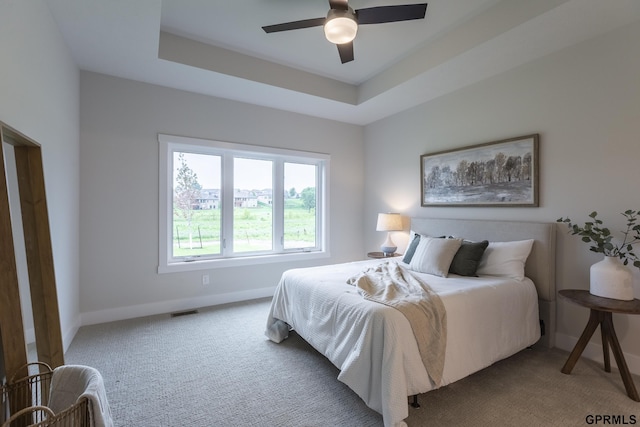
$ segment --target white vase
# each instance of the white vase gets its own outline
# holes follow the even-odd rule
[[[625,266],[620,258],[612,256],[605,256],[603,260],[592,265],[590,269],[590,293],[597,296],[620,300],[634,300],[632,274],[630,270]]]

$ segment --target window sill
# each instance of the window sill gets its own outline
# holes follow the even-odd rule
[[[241,257],[218,259],[213,259],[189,261],[177,262],[158,266],[158,274],[204,270],[208,270],[217,268],[234,267],[284,262],[304,261],[315,259],[329,258],[331,253],[324,251],[317,251],[313,252],[302,252]]]

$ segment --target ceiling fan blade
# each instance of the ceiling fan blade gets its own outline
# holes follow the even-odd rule
[[[339,44],[335,45],[337,46],[341,61],[343,64],[354,60],[354,57],[353,42],[347,42],[349,43]]]
[[[348,10],[348,0],[329,0],[330,7],[331,9],[344,10]]]
[[[327,18],[324,17],[320,18],[315,18],[309,19],[278,24],[265,26],[262,27],[266,33],[278,32],[292,30],[308,28],[313,27],[325,25],[324,24]]]
[[[366,8],[355,10],[356,13],[358,24],[373,24],[393,22],[419,19],[423,19],[426,13],[427,3],[420,4],[396,5]]]

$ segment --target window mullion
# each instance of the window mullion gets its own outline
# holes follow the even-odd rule
[[[328,195],[328,188],[325,187],[326,177],[329,167],[328,162],[319,163],[317,168],[316,183],[316,227],[318,239],[316,241],[316,248],[322,248],[326,247],[326,232],[325,225],[327,224],[329,200]]]
[[[275,252],[283,252],[284,248],[284,166],[284,162],[281,158],[274,161],[274,167],[273,192],[272,197],[273,202],[272,206],[273,210],[273,225],[274,229],[273,238],[273,247]]]
[[[234,157],[230,154],[224,154],[222,165],[222,194],[221,198],[222,204],[222,231],[221,235],[222,241],[222,248],[221,252],[224,257],[233,255],[233,234],[234,190],[233,174],[234,172]]]

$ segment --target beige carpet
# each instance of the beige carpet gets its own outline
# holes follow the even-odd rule
[[[162,315],[81,328],[66,354],[66,363],[90,365],[99,369],[104,377],[110,404],[117,426],[196,426],[310,426],[382,426],[382,416],[368,408],[356,394],[337,380],[338,369],[295,334],[281,344],[270,343],[263,335],[269,304],[268,298],[255,301],[201,309],[197,314],[177,317]],[[420,396],[421,409],[409,409],[408,426],[582,426],[591,425],[589,415],[616,415],[622,421],[640,423],[640,404],[627,398],[617,370],[607,375],[597,363],[581,359],[570,376],[559,372],[568,354],[558,350],[531,349],[523,351],[461,381]]]

